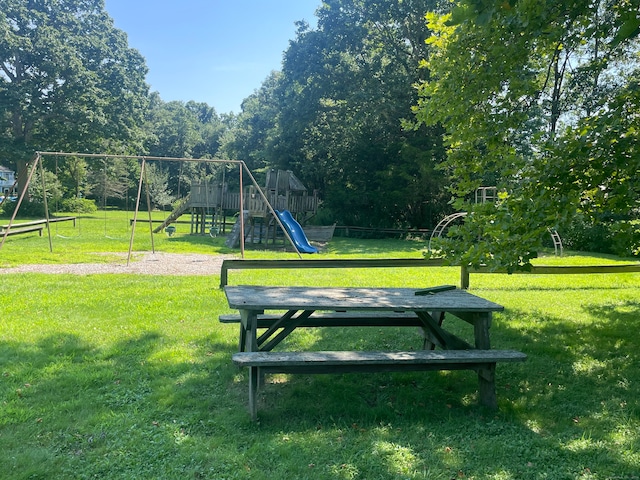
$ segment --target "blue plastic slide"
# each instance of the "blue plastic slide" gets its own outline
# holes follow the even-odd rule
[[[284,226],[298,251],[302,253],[317,253],[318,249],[310,244],[301,226],[293,217],[291,213],[287,210],[280,211],[276,210],[275,212],[283,226]]]

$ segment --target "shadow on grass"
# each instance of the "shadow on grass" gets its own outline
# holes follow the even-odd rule
[[[476,467],[471,459],[461,463],[465,475],[497,475],[509,471],[513,478],[589,478],[590,473],[605,478],[637,479],[640,465],[636,452],[640,441],[638,422],[640,415],[640,339],[637,334],[640,326],[640,302],[627,302],[622,304],[582,306],[589,315],[589,322],[573,323],[570,319],[512,309],[504,312],[494,323],[492,338],[493,347],[521,350],[529,356],[526,363],[497,365],[497,387],[500,412],[491,412],[477,405],[477,381],[475,373],[467,371],[353,375],[274,376],[259,397],[260,430],[272,433],[282,430],[300,432],[316,427],[320,431],[337,428],[360,440],[364,437],[374,444],[382,438],[376,434],[382,425],[391,425],[405,434],[383,429],[389,442],[410,447],[418,465],[435,462],[435,471],[444,471],[451,466],[444,457],[438,460],[429,449],[447,444],[468,459],[487,457],[492,467]],[[322,329],[312,348],[316,350],[349,349],[403,349],[420,349],[421,339],[414,329],[351,329]],[[535,316],[527,328],[517,327],[525,316]],[[273,440],[281,451],[291,453],[296,447],[288,448]]]
[[[1,462],[13,478],[75,478],[80,471],[84,477],[121,478],[225,478],[466,478],[588,478],[589,471],[601,478],[637,478],[638,460],[632,450],[640,440],[637,426],[639,389],[638,368],[640,303],[630,302],[613,305],[584,306],[592,321],[577,326],[560,317],[509,309],[496,319],[492,337],[495,348],[515,348],[530,355],[527,363],[499,365],[497,374],[499,413],[477,406],[477,381],[474,372],[438,372],[356,375],[274,376],[260,395],[259,424],[250,423],[246,407],[248,395],[246,371],[236,369],[230,361],[237,344],[221,342],[212,335],[191,340],[189,356],[173,352],[168,338],[154,331],[141,332],[100,349],[67,332],[49,336],[36,343],[0,342],[2,412],[0,426]],[[320,329],[314,348],[421,348],[421,338],[415,329],[368,329]],[[526,327],[514,327],[526,315],[538,317]]]
[[[188,360],[174,357],[166,346],[168,339],[157,332],[150,331],[113,343],[109,349],[100,349],[82,340],[78,335],[63,333],[47,336],[36,343],[0,342],[0,401],[2,408],[0,415],[0,463],[7,478],[182,478],[192,451],[176,449],[176,435],[188,432],[195,437],[205,438],[234,430],[232,422],[246,423],[246,411],[240,408],[230,390],[238,371],[230,363],[232,347],[207,337],[189,345],[192,352]]]

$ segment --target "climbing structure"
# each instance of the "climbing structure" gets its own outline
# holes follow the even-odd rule
[[[440,221],[434,229],[430,237],[427,250],[432,251],[432,243],[434,239],[439,238],[445,235],[450,226],[459,221],[464,221],[464,217],[467,217],[467,212],[457,212],[447,216]],[[496,187],[479,187],[475,193],[475,204],[494,202],[497,200],[497,191]],[[556,256],[562,256],[563,252],[563,246],[561,238],[558,232],[554,229],[548,227],[548,230],[551,235]]]

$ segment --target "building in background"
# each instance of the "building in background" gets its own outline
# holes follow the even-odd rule
[[[1,165],[0,166],[0,196],[7,196],[12,197],[16,195],[16,179],[15,172]]]

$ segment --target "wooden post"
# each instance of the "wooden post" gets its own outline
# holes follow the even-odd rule
[[[259,367],[255,366],[249,366],[249,409],[252,422],[257,420],[257,406],[258,394],[260,371]]]
[[[497,400],[495,382],[495,373],[496,363],[491,363],[482,368],[477,369],[477,373],[479,385],[478,390],[480,403],[489,408],[493,409],[497,409]],[[491,326],[492,318],[491,311],[484,313],[474,313],[474,326],[475,348],[482,350],[487,350],[491,349],[489,331]]]
[[[469,267],[465,265],[461,265],[461,267],[460,288],[466,290],[469,288],[470,279],[469,274]]]
[[[221,267],[220,278],[220,288],[223,289],[228,283],[228,266],[223,262]]]

